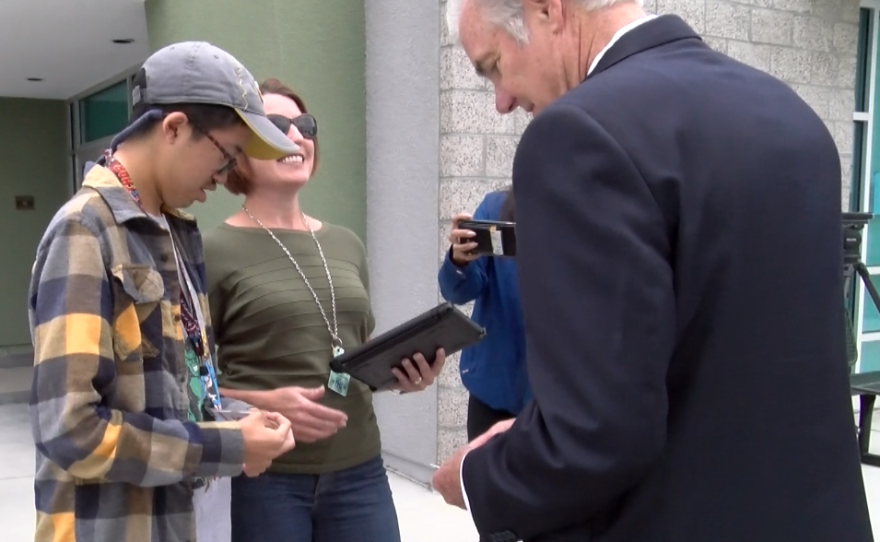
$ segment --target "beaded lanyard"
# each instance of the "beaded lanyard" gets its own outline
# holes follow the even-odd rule
[[[190,299],[187,285],[182,285],[181,292],[181,319],[187,339],[201,363],[197,371],[203,386],[203,390],[212,403],[215,409],[220,409],[221,405],[215,373],[212,362],[207,354],[207,349],[202,335],[201,328],[193,307],[194,300]],[[146,213],[137,190],[124,166],[108,151],[104,155],[104,160],[107,168],[113,172],[141,209]],[[183,266],[182,259],[175,254],[182,275],[187,274],[187,270]],[[189,277],[184,277],[186,281]]]

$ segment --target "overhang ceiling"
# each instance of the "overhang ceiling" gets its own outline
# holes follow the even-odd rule
[[[149,54],[149,50],[143,0],[0,0],[0,97],[22,97],[66,100],[118,74],[142,63]],[[113,39],[134,39],[131,44],[114,44]],[[28,78],[42,78],[39,82],[28,81]]]

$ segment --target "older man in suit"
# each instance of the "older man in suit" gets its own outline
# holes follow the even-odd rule
[[[648,16],[634,0],[465,0],[454,28],[477,71],[494,83],[498,112],[508,113],[519,107],[536,114],[518,146],[513,168],[518,236],[518,265],[527,335],[527,362],[535,399],[512,425],[501,426],[459,451],[437,471],[433,483],[451,505],[467,506],[484,540],[571,540],[603,542],[867,542],[872,540],[850,402],[840,313],[842,304],[841,171],[837,148],[820,118],[785,83],[712,50],[677,16]],[[459,2],[447,0],[454,20]]]

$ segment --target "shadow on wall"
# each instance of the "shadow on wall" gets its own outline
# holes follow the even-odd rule
[[[27,317],[27,289],[36,248],[45,229],[54,214],[70,195],[71,183],[68,162],[66,105],[63,101],[13,98],[0,98],[0,199],[0,350],[30,345]],[[28,198],[23,201],[25,209],[17,209],[16,198],[22,196],[33,197],[33,208],[27,208]]]

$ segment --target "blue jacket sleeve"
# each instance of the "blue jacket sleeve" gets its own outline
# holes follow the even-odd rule
[[[484,293],[487,282],[486,268],[488,261],[487,257],[483,256],[463,266],[459,266],[451,260],[451,246],[438,273],[438,280],[441,294],[444,299],[451,303],[461,305],[474,300]],[[489,220],[496,219],[490,208],[494,202],[492,198],[495,194],[488,194],[474,212],[474,219]]]

